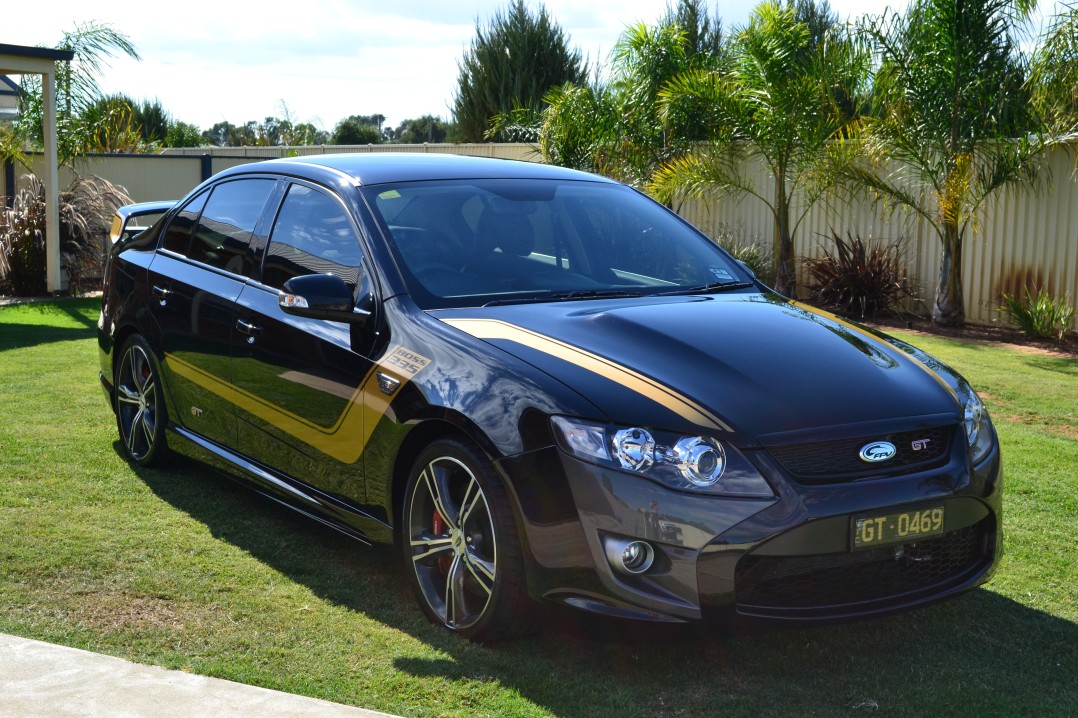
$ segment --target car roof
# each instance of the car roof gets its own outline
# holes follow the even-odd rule
[[[328,154],[270,160],[238,166],[225,171],[220,175],[259,172],[282,173],[301,177],[319,175],[328,170],[347,175],[358,185],[374,185],[395,182],[460,179],[553,179],[578,180],[612,183],[610,179],[579,171],[538,163],[503,159],[445,154],[405,153],[385,153]]]

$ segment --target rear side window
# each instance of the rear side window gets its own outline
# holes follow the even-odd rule
[[[191,259],[238,274],[244,274],[244,263],[255,227],[275,184],[273,179],[249,179],[222,183],[214,187],[206,203],[194,232],[187,255]]]
[[[353,291],[359,280],[362,255],[358,238],[349,215],[338,201],[323,192],[303,185],[293,184],[289,189],[272,230],[263,265],[262,283],[280,289],[286,280],[296,276],[321,273],[330,273],[340,276]]]
[[[185,256],[187,255],[193,230],[197,223],[209,193],[202,193],[187,204],[171,221],[165,235],[163,248]]]

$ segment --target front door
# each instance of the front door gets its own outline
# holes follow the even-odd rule
[[[238,406],[239,452],[265,466],[355,504],[365,503],[361,456],[366,441],[362,389],[373,368],[364,351],[363,330],[346,323],[309,319],[285,314],[278,305],[278,290],[290,277],[316,273],[337,273],[357,293],[363,270],[363,257],[356,227],[342,203],[334,195],[317,188],[298,183],[290,185],[272,229],[261,270],[262,282],[246,285],[238,300],[232,379],[242,393]]]

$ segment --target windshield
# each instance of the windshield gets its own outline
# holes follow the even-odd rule
[[[662,206],[624,186],[600,182],[504,179],[398,183],[364,188],[369,203],[382,224],[416,303],[426,309],[612,296],[630,296],[743,287],[752,280],[748,274],[714,244]]]

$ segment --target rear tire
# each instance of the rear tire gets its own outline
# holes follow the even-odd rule
[[[169,458],[170,452],[166,443],[165,431],[168,421],[161,381],[161,373],[149,345],[141,335],[133,335],[122,346],[114,383],[115,411],[120,438],[127,458],[140,466],[148,467],[162,464]]]
[[[502,482],[485,456],[463,442],[453,439],[439,439],[428,446],[418,457],[411,470],[404,500],[402,547],[407,574],[423,610],[431,621],[476,642],[490,642],[519,636],[529,629],[535,608],[526,590],[521,546],[512,507]]]

